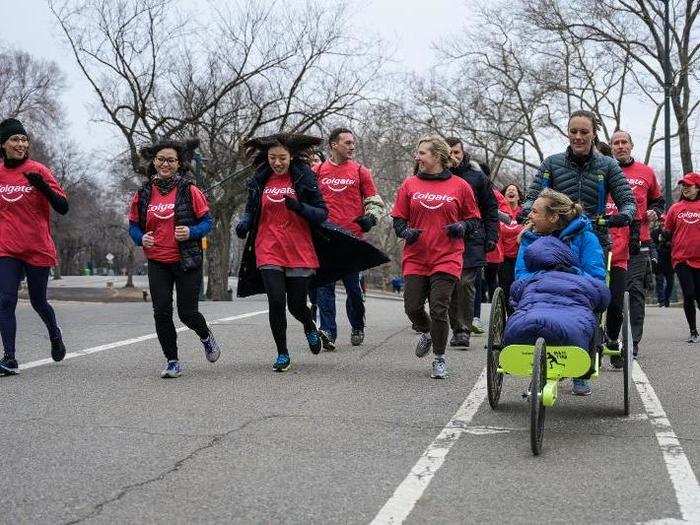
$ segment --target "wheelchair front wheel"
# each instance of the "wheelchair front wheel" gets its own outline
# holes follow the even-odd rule
[[[547,362],[546,345],[544,339],[540,337],[536,340],[533,357],[532,377],[530,387],[530,434],[531,448],[534,455],[538,455],[541,453],[545,418],[545,408],[542,401],[543,390],[545,386],[547,378]]]

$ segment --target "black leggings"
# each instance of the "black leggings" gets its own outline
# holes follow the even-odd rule
[[[680,263],[674,267],[683,293],[683,305],[685,314],[690,330],[693,334],[697,334],[696,315],[695,306],[696,302],[700,310],[700,268],[693,268],[684,263]]]
[[[152,299],[156,332],[164,354],[167,360],[178,360],[177,335],[173,320],[173,286],[176,290],[178,317],[187,327],[196,332],[200,339],[206,339],[209,335],[209,329],[204,318],[198,309],[198,301],[202,275],[202,268],[182,272],[179,263],[172,264],[149,260],[148,269],[149,287]]]
[[[623,307],[624,293],[626,289],[626,276],[627,272],[624,268],[618,267],[612,267],[609,276],[609,287],[611,295],[611,301],[607,309],[606,326],[607,337],[610,341],[614,341],[618,340],[623,320]]]
[[[32,306],[47,327],[50,339],[56,339],[61,336],[53,308],[48,303],[46,297],[49,268],[32,266],[18,259],[9,257],[0,257],[0,333],[4,349],[5,355],[14,358],[15,354],[16,324],[16,317],[15,312],[18,299],[18,290],[22,278],[26,273],[29,297]]]
[[[489,302],[493,301],[493,295],[496,289],[499,285],[498,274],[499,276],[500,263],[487,263],[485,271],[485,278],[487,289]]]
[[[269,269],[261,270],[262,278],[269,304],[269,323],[277,349],[278,354],[288,354],[286,335],[287,324],[286,313],[287,305],[293,317],[303,324],[305,334],[316,328],[306,301],[310,281],[310,277],[291,277],[285,276],[284,271]]]

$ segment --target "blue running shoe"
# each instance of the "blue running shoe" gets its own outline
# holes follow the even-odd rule
[[[203,345],[205,356],[208,361],[212,363],[216,362],[220,358],[221,350],[211,330],[209,335],[206,339],[202,339],[201,341]]]
[[[590,396],[592,392],[590,380],[584,379],[573,379],[572,384],[572,394],[579,396]]]
[[[290,358],[288,354],[278,354],[277,358],[273,365],[273,370],[277,372],[283,372],[289,369],[291,363]]]
[[[176,360],[170,360],[167,364],[161,373],[161,378],[167,379],[168,378],[176,378],[180,377],[183,369],[181,364]]]
[[[5,355],[0,362],[0,376],[16,375],[19,373],[18,364],[15,358]]]
[[[307,333],[306,337],[311,351],[313,355],[319,354],[322,348],[322,342],[320,334],[318,330],[314,329]]]

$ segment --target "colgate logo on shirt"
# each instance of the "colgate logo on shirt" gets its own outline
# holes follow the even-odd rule
[[[148,207],[148,212],[152,213],[156,217],[160,219],[165,220],[172,218],[174,215],[174,203],[170,204],[161,203],[159,204],[150,204]]]
[[[25,185],[0,185],[0,197],[7,202],[13,203],[21,199],[25,194],[29,194],[32,190],[32,185],[23,186]]]
[[[614,202],[607,202],[606,205],[606,212],[609,214],[616,214],[618,213],[618,209]]]
[[[700,222],[700,212],[690,211],[684,211],[678,214],[678,219],[682,220],[688,224],[694,224]]]
[[[288,195],[288,196],[293,197],[296,195],[294,189],[290,187],[273,187],[271,188],[265,188],[263,193],[271,202],[280,203],[284,201],[284,197]]]
[[[633,186],[642,186],[646,185],[646,182],[642,179],[632,178],[628,178],[628,183]]]
[[[324,177],[326,178],[321,179],[321,183],[327,186],[331,191],[338,192],[342,192],[346,190],[349,186],[353,186],[357,181],[354,179]]]
[[[413,194],[412,199],[418,201],[420,205],[428,209],[433,210],[441,208],[446,203],[450,203],[456,199],[450,195],[438,194],[427,192],[417,192]]]

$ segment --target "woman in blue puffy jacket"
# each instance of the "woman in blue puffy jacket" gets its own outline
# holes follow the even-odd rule
[[[528,217],[529,222],[521,237],[515,270],[516,281],[511,290],[510,302],[515,311],[506,324],[504,344],[533,344],[538,337],[543,337],[551,345],[576,345],[590,350],[597,325],[596,312],[603,312],[611,299],[605,280],[606,272],[602,247],[581,207],[564,194],[546,188],[535,202]],[[591,391],[589,379],[574,379],[572,392],[577,395],[590,395]]]

